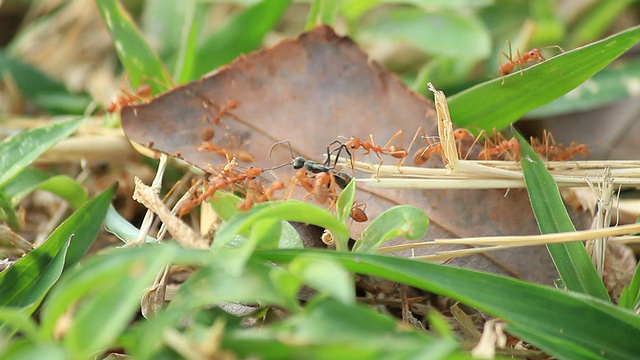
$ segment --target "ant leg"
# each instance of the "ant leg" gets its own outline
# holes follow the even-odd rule
[[[407,155],[410,153],[412,147],[420,134],[426,138],[426,132],[423,127],[419,126],[417,130],[412,139],[406,151]],[[406,158],[408,156],[406,156],[401,159],[401,160],[398,165],[398,171],[400,166],[402,166]]]

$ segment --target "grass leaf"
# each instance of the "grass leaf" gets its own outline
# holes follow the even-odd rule
[[[528,112],[552,101],[567,93],[601,70],[637,43],[640,39],[640,26],[636,26],[607,38],[561,54],[539,64],[530,67],[523,71],[523,77],[518,70],[503,78],[498,78],[475,86],[448,98],[452,120],[459,126],[476,128],[490,131],[494,128],[501,129],[514,122]],[[504,85],[500,84],[504,79]]]
[[[536,220],[542,234],[576,231],[569,216],[556,184],[543,163],[525,139],[517,133],[515,133],[522,150],[521,164],[529,197]],[[560,244],[548,244],[547,248],[560,275],[565,285],[569,290],[586,294],[605,300],[609,300],[609,295],[592,262],[583,244],[579,242]]]
[[[80,124],[82,120],[76,120],[63,121],[42,127],[24,131],[13,136],[5,139],[0,144],[0,152],[1,156],[0,167],[0,187],[3,186],[52,146],[74,132]]]
[[[263,0],[234,17],[200,45],[197,52],[194,68],[194,76],[199,77],[231,61],[241,54],[250,52],[259,47],[265,34],[272,29],[290,4],[292,0]]]
[[[387,210],[374,219],[364,231],[361,239],[356,242],[353,249],[354,252],[363,253],[372,253],[376,251],[382,243],[395,237],[401,236],[410,240],[415,240],[424,237],[427,231],[429,223],[429,219],[423,211],[415,207],[406,205],[400,205]]]
[[[150,86],[154,94],[167,90],[171,86],[172,82],[167,71],[162,63],[152,50],[144,38],[127,12],[117,0],[97,0],[97,4],[103,19],[110,33],[119,57],[126,70],[130,82],[133,88],[137,88],[143,83]]]
[[[258,251],[253,258],[280,263],[287,263],[299,256],[336,260],[352,272],[377,276],[447,296],[479,309],[506,322],[508,326],[507,330],[558,358],[583,359],[605,358],[612,359],[634,359],[640,351],[640,343],[636,341],[640,334],[640,317],[626,310],[621,309],[608,302],[578,293],[563,291],[502,276],[464,269],[387,256],[311,250]]]

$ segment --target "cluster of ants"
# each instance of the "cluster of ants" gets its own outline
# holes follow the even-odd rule
[[[228,127],[221,119],[238,106],[238,100],[230,99],[223,106],[218,106],[207,99],[200,96],[208,115],[203,117],[206,126],[202,133],[202,143],[198,146],[198,150],[213,153],[225,158],[228,162],[220,170],[210,169],[211,174],[206,189],[192,199],[177,212],[182,217],[219,190],[241,190],[245,198],[236,206],[241,210],[248,210],[255,204],[272,200],[277,191],[287,190],[285,199],[290,198],[294,187],[301,187],[306,191],[305,200],[312,197],[320,204],[329,204],[330,209],[338,198],[337,189],[344,189],[353,178],[344,172],[336,170],[338,159],[344,149],[353,165],[356,152],[362,150],[361,157],[373,153],[383,165],[383,157],[390,157],[397,160],[399,168],[409,155],[412,147],[418,138],[425,139],[425,145],[415,152],[412,158],[413,165],[422,166],[438,153],[444,164],[443,148],[437,138],[428,136],[422,128],[418,128],[407,150],[395,143],[402,134],[401,130],[394,134],[384,146],[376,145],[372,135],[366,140],[356,137],[352,137],[343,142],[336,140],[328,145],[325,163],[320,163],[300,157],[294,157],[290,142],[286,140],[275,143],[269,151],[269,157],[276,145],[287,144],[291,155],[291,162],[268,168],[250,167],[243,171],[236,165],[236,159],[240,161],[250,163],[255,161],[251,154],[227,134]],[[457,129],[454,134],[460,157],[466,159],[470,157],[483,160],[518,160],[520,151],[519,144],[515,138],[507,138],[496,131],[492,135],[482,132],[475,137],[468,129]],[[585,145],[573,143],[567,147],[555,143],[551,134],[545,132],[542,141],[531,137],[531,146],[548,160],[567,160],[578,154],[588,156],[588,150]],[[506,76],[519,67],[522,76],[523,67],[532,62],[542,62],[546,60],[538,49],[533,49],[523,54],[516,50],[517,57],[512,56],[511,45],[507,40],[509,54],[500,51],[500,65],[498,69],[499,76]],[[152,91],[150,86],[143,84],[133,93],[123,91],[105,110],[110,113],[119,112],[121,108],[149,98]],[[290,165],[296,172],[288,187],[281,181],[274,181],[268,186],[258,179],[265,171],[278,169]],[[350,215],[356,222],[363,222],[368,220],[365,210],[366,204],[355,202]],[[228,144],[221,146],[213,141],[218,126],[229,140]],[[333,154],[336,160],[331,164]],[[338,144],[332,151],[331,146]]]

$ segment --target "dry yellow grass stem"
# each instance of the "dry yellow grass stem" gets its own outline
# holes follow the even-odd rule
[[[435,103],[437,115],[438,132],[443,149],[446,169],[442,169],[386,165],[380,166],[364,162],[354,162],[354,169],[366,173],[378,175],[376,179],[357,179],[358,181],[374,187],[389,188],[408,188],[431,189],[441,188],[474,189],[499,188],[518,188],[525,187],[520,164],[514,161],[481,161],[460,159],[454,135],[453,127],[446,98],[443,92],[435,89],[430,83],[429,88],[435,95]],[[545,163],[558,186],[565,187],[588,186],[601,183],[605,169],[609,167],[613,186],[640,186],[640,161],[554,161]],[[526,157],[521,161],[536,161]],[[341,161],[341,165],[347,165],[347,161]]]

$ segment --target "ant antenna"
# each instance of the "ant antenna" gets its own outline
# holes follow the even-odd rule
[[[280,168],[291,165],[291,162],[287,162],[273,167],[268,168],[264,168],[263,171],[279,169]]]
[[[283,140],[273,144],[270,149],[269,152],[268,156],[271,157],[272,152],[274,148],[278,145],[286,143],[290,151],[291,157],[293,160],[294,158],[294,157],[291,145],[289,140]]]

